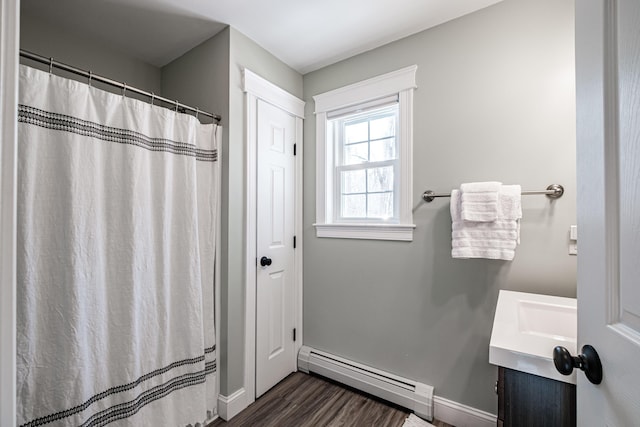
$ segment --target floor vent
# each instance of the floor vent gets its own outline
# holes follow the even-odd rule
[[[298,355],[298,370],[307,373],[312,372],[323,376],[406,408],[413,411],[419,416],[431,421],[433,417],[433,387],[407,379],[315,349],[302,345]]]

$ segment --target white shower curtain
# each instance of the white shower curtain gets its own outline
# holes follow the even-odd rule
[[[17,362],[18,424],[22,426],[100,426],[112,423],[119,426],[198,426],[216,413],[216,353],[214,323],[214,269],[218,190],[217,140],[222,130],[216,124],[202,125],[195,118],[21,65],[20,74],[18,200],[18,287]]]

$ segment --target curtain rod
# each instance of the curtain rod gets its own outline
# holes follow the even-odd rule
[[[522,191],[521,194],[524,195],[545,195],[551,199],[556,199],[561,197],[564,193],[564,189],[562,185],[558,184],[550,184],[546,190],[528,191]],[[441,197],[450,197],[450,194],[446,193],[436,193],[430,190],[428,190],[423,193],[422,198],[425,202],[432,202],[434,198]]]
[[[154,94],[154,93],[145,91],[111,79],[106,77],[94,74],[90,71],[86,71],[57,61],[52,58],[48,58],[20,48],[20,56],[44,64],[49,65],[49,71],[51,72],[53,67],[79,75],[88,78],[90,83],[93,80],[101,82],[126,91],[130,91],[150,98],[152,104],[155,99],[168,104],[175,105],[176,110],[183,112],[188,110],[196,113],[196,116],[201,115],[211,118],[219,122],[222,119],[220,115],[202,111],[197,108],[191,107],[180,103],[176,100],[171,100]]]

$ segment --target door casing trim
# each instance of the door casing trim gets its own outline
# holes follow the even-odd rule
[[[277,107],[293,115],[296,121],[295,130],[296,155],[295,162],[295,173],[294,228],[297,241],[294,253],[295,326],[297,335],[294,345],[296,355],[303,343],[302,312],[303,302],[302,298],[303,282],[302,190],[303,178],[303,123],[305,102],[247,69],[243,69],[243,90],[246,94],[245,101],[246,175],[246,191],[245,246],[246,250],[245,267],[245,339],[244,358],[245,362],[244,385],[247,406],[255,401],[256,359],[256,289],[257,269],[256,265],[257,255],[257,139],[257,101],[261,100]]]

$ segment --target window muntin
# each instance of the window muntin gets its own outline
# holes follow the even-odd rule
[[[334,197],[334,218],[341,222],[384,222],[397,223],[399,219],[399,190],[398,186],[399,166],[398,132],[399,107],[397,102],[344,114],[339,117],[328,120],[328,133],[333,136],[335,158],[334,179],[335,186]]]

